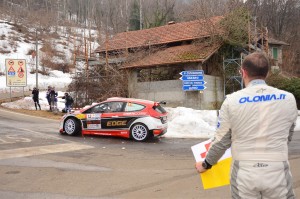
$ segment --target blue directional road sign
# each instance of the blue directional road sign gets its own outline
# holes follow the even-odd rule
[[[203,85],[207,83],[204,80],[204,71],[202,70],[193,70],[189,71],[183,71],[179,74],[183,76],[179,79],[182,80],[183,84],[182,89],[185,91],[191,91],[204,90],[206,87]]]
[[[192,76],[187,75],[183,75],[183,76],[178,79],[180,79],[184,81],[188,81],[199,80],[203,80],[203,76],[202,75],[200,76],[196,76],[192,75]]]
[[[203,70],[192,70],[190,71],[183,71],[179,73],[179,74],[183,76],[188,75],[188,76],[193,75],[200,76],[198,75],[203,76],[204,73]]]
[[[183,81],[183,85],[203,85],[207,83],[208,82],[206,82],[202,80],[198,81]]]
[[[195,85],[191,86],[187,85],[183,85],[182,89],[185,91],[189,91],[202,90],[206,89],[207,88],[203,85]]]

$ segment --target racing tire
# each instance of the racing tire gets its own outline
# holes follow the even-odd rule
[[[151,136],[149,130],[146,125],[145,125],[141,123],[137,123],[133,125],[130,130],[130,134],[131,138],[135,140],[135,141],[139,141],[141,142],[145,141]]]
[[[74,118],[68,118],[64,123],[64,130],[65,134],[75,136],[75,135],[79,135],[81,131],[81,127],[80,126],[79,121]]]

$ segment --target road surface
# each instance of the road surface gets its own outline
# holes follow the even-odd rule
[[[182,139],[160,138],[144,143],[140,143],[125,139],[98,136],[80,137],[63,136],[58,134],[58,121],[30,116],[9,112],[0,108],[0,198],[7,199],[45,198],[58,199],[89,199],[100,198],[115,199],[154,198],[191,199],[196,198],[223,199],[230,198],[230,191],[228,186],[204,191],[199,176],[194,168],[194,158],[189,147],[202,141],[198,139]],[[294,184],[296,193],[300,197],[300,173],[297,168],[300,163],[300,132],[296,132],[294,141],[290,144],[290,160],[295,183]]]

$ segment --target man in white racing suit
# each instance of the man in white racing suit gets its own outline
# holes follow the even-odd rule
[[[264,81],[268,73],[269,67],[268,59],[262,53],[252,53],[245,58],[240,69],[246,88],[227,96],[222,106],[220,111],[218,128],[216,132],[210,148],[204,161],[196,163],[196,169],[201,173],[212,167],[217,162],[227,149],[231,147],[233,161],[231,167],[231,194],[233,199],[262,199],[294,199],[295,195],[292,186],[292,179],[288,159],[288,144],[291,140],[298,113],[295,99],[293,94],[267,85]]]

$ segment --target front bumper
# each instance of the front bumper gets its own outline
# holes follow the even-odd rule
[[[160,136],[164,135],[167,131],[167,128],[163,129],[156,129],[152,130],[153,135],[156,136]]]

